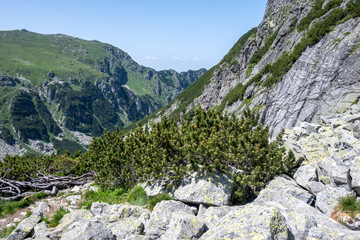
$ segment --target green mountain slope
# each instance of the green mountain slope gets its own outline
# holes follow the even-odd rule
[[[0,31],[0,122],[2,129],[0,136],[10,134],[15,141],[2,138],[6,143],[10,142],[21,147],[34,149],[34,141],[39,140],[43,144],[35,151],[40,151],[45,147],[52,152],[55,145],[62,149],[73,146],[77,141],[77,148],[83,148],[88,141],[83,140],[93,136],[99,136],[105,129],[114,130],[117,126],[121,128],[144,117],[167,103],[202,75],[207,70],[203,69],[179,73],[173,70],[158,71],[139,65],[125,52],[111,45],[95,41],[88,41],[60,34],[52,35],[37,34],[26,30]]]

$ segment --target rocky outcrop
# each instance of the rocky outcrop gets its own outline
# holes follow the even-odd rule
[[[183,179],[180,184],[175,184],[170,181],[161,179],[153,182],[147,182],[140,185],[145,189],[148,196],[154,196],[163,193],[168,193],[176,200],[188,203],[195,204],[204,204],[210,206],[221,206],[230,204],[230,199],[233,187],[233,183],[231,174],[216,173],[216,174],[193,173]],[[167,186],[170,182],[173,186],[170,190]]]

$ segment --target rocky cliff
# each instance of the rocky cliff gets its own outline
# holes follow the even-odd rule
[[[355,1],[304,1],[286,0],[272,1],[268,0],[263,20],[257,28],[250,31],[241,38],[219,64],[205,74],[208,79],[198,83],[199,93],[190,101],[186,101],[179,96],[173,100],[163,112],[177,118],[182,114],[190,111],[193,106],[199,104],[205,108],[217,106],[231,113],[240,114],[245,107],[260,110],[262,122],[269,126],[273,138],[283,129],[298,126],[301,121],[318,123],[321,116],[331,116],[335,113],[341,113],[360,97],[359,85],[360,33],[359,2]],[[192,91],[191,87],[181,94]],[[179,108],[181,112],[174,110]]]
[[[163,106],[202,75],[207,70],[203,69],[179,73],[173,70],[158,71],[139,65],[125,52],[111,45],[95,41],[88,41],[60,34],[52,35],[42,35],[25,30],[0,32],[0,135],[0,159],[6,154],[23,153],[27,151],[34,152],[51,153],[57,149],[73,151],[78,150],[85,150],[93,136],[99,136],[105,129],[114,131],[116,127],[122,128],[142,118]]]

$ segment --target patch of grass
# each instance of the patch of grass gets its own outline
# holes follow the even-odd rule
[[[41,217],[41,221],[43,221],[47,223],[49,228],[53,228],[59,225],[59,224],[61,220],[64,216],[66,214],[70,212],[66,210],[62,207],[61,207],[55,211],[53,215],[49,218],[47,218],[43,216]]]
[[[51,219],[50,224],[49,222],[49,227],[52,228],[57,226],[62,218],[64,218],[62,217],[70,211],[65,210],[63,207],[60,207],[54,214]]]
[[[1,231],[0,229],[0,238],[7,238],[16,227],[14,226],[10,226],[12,227],[2,229]]]
[[[130,192],[127,199],[130,204],[139,206],[143,206],[147,204],[148,200],[148,198],[144,189],[140,186],[135,186]]]
[[[157,203],[161,202],[162,201],[169,200],[173,200],[173,198],[169,195],[165,193],[164,193],[151,197],[148,201],[148,208],[151,212],[153,210]]]
[[[338,206],[340,211],[347,213],[350,217],[355,218],[356,215],[360,213],[360,201],[357,200],[356,196],[347,196],[339,199],[339,203]]]
[[[83,200],[80,206],[85,208],[86,209],[90,209],[93,202],[105,202],[111,204],[119,204],[125,202],[127,198],[127,191],[121,188],[117,189],[111,190],[100,189],[96,192],[92,191],[86,191],[83,197]]]
[[[25,218],[29,218],[32,214],[32,210],[31,212],[30,210],[26,212]]]
[[[4,217],[11,214],[15,213],[17,210],[25,208],[29,206],[36,201],[43,198],[47,196],[47,194],[43,192],[41,192],[34,194],[34,195],[27,198],[23,199],[19,201],[5,200],[0,200],[0,217]]]

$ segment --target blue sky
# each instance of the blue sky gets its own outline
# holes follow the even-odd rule
[[[158,70],[173,69],[180,71],[185,71],[189,69],[210,68],[219,62],[239,38],[243,34],[260,23],[264,14],[267,0],[117,0],[104,0],[100,1],[90,0],[63,0],[59,1],[45,0],[12,0],[1,2],[1,15],[0,30],[26,29],[30,31],[47,34],[61,33],[89,40],[97,40],[111,44],[125,51],[138,63]]]

